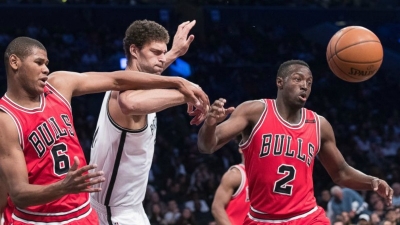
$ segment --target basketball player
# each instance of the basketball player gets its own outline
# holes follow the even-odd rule
[[[193,99],[191,103],[207,101],[207,96],[197,87],[191,83],[181,78],[156,76],[148,74],[130,71],[77,73],[63,71],[55,72],[50,75],[47,66],[49,62],[45,47],[37,40],[25,37],[18,37],[9,44],[5,52],[5,63],[7,75],[7,91],[0,101],[0,179],[5,181],[9,196],[5,212],[5,224],[94,224],[98,223],[97,216],[89,203],[89,193],[102,190],[92,186],[105,181],[101,171],[91,173],[87,173],[90,169],[94,169],[97,165],[86,165],[84,155],[75,132],[70,102],[72,97],[92,93],[103,92],[111,89],[118,90],[156,88],[176,88],[184,93],[187,98]]]
[[[232,166],[223,176],[220,184],[216,191],[212,205],[212,213],[218,225],[242,225],[245,218],[249,210],[250,206],[250,202],[248,196],[248,183],[246,175],[243,155],[241,149],[239,148],[240,153],[242,158],[242,163]]]
[[[97,210],[101,224],[117,224],[122,225],[139,224],[143,225],[149,222],[142,205],[145,195],[149,172],[153,157],[157,126],[156,112],[175,106],[187,103],[187,98],[175,90],[171,89],[148,90],[110,91],[105,94],[93,140],[91,152],[91,163],[99,165],[96,171],[105,171],[106,182],[95,186],[103,190],[100,192],[91,194],[92,206]],[[171,50],[167,53],[167,44],[169,40],[169,35],[166,29],[154,21],[142,20],[136,20],[127,28],[124,40],[124,49],[128,61],[126,70],[159,74],[179,56],[185,54],[193,40],[193,35],[188,36],[189,31],[195,25],[195,21],[182,23],[178,28]]]
[[[241,146],[246,162],[246,171],[249,183],[250,211],[243,224],[330,224],[322,208],[318,207],[314,196],[312,175],[314,160],[317,155],[319,159],[328,172],[334,182],[341,186],[359,190],[374,190],[391,205],[393,191],[385,181],[367,175],[349,166],[336,146],[333,130],[329,122],[323,117],[303,107],[310,94],[313,80],[312,74],[307,63],[300,60],[289,60],[280,65],[277,75],[276,82],[278,90],[276,99],[264,99],[244,102],[235,109],[234,107],[224,108],[226,100],[221,98],[213,103],[199,132],[198,145],[200,151],[204,153],[213,153],[237,135],[241,133],[242,139]],[[226,121],[222,122],[231,112],[233,114]]]

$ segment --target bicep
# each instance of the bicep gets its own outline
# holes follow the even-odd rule
[[[117,86],[115,79],[107,72],[94,72],[80,73],[65,71],[59,71],[52,73],[49,77],[48,82],[53,86],[65,97],[69,100],[74,96],[78,96],[93,93],[98,93],[107,91],[113,89]]]
[[[19,139],[17,130],[16,126],[10,116],[2,112],[0,114],[0,127],[3,127],[0,130],[0,179],[5,182],[5,187],[11,194],[18,186],[22,182],[28,183],[28,177],[25,159],[23,152],[19,143]]]
[[[320,151],[318,155],[319,159],[329,174],[333,179],[340,174],[337,174],[347,166],[347,165],[341,153],[338,148],[337,148],[333,130],[330,124],[325,118],[321,117],[321,147]]]
[[[220,207],[225,209],[226,205],[228,204],[231,199],[234,192],[240,185],[241,179],[241,175],[239,170],[235,168],[226,172],[222,178],[219,186],[217,189],[215,196],[214,195],[213,207]]]

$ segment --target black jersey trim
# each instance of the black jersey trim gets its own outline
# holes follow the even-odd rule
[[[114,186],[115,182],[118,172],[121,159],[124,146],[127,133],[126,131],[123,131],[121,134],[120,140],[113,169],[108,188],[106,194],[104,205],[106,206],[107,214],[107,220],[110,225],[114,225],[113,224],[111,220],[111,212],[109,204],[110,202],[111,196]]]
[[[146,115],[146,124],[143,128],[135,130],[131,129],[125,128],[121,126],[113,120],[110,114],[108,109],[109,105],[109,103],[112,93],[112,91],[111,90],[107,100],[106,110],[107,114],[108,117],[113,126],[122,131],[125,131],[131,133],[138,133],[142,132],[147,129],[148,125],[148,123],[147,119],[148,115]]]

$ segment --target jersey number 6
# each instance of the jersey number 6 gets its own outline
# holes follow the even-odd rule
[[[66,174],[69,171],[70,167],[70,163],[69,156],[66,154],[65,154],[67,150],[67,146],[63,143],[59,143],[61,144],[54,145],[52,149],[51,148],[51,152],[54,164],[54,173],[59,176]]]

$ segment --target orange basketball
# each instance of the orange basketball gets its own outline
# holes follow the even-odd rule
[[[362,82],[372,77],[378,70],[382,64],[383,56],[383,48],[379,39],[372,31],[360,26],[348,26],[338,31],[331,39],[327,47],[326,55],[329,66],[331,70],[335,75],[343,80],[350,82]]]

